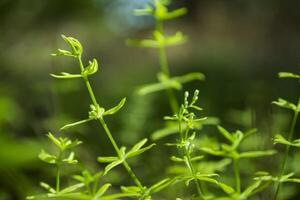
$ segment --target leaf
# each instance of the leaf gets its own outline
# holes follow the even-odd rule
[[[111,184],[104,184],[103,186],[99,188],[99,189],[96,193],[95,195],[97,198],[103,196],[106,191],[107,191],[110,186],[111,188]]]
[[[233,143],[235,140],[234,136],[229,132],[227,130],[220,126],[217,126],[218,129],[221,134],[228,140]]]
[[[293,78],[300,79],[300,75],[288,72],[281,72],[277,75],[279,75],[279,78]]]
[[[139,194],[141,191],[141,189],[139,187],[135,186],[121,186],[121,191],[125,193],[129,193],[139,195]]]
[[[254,151],[244,152],[239,154],[239,158],[253,158],[265,156],[269,156],[273,155],[277,153],[275,150],[266,150],[264,151]]]
[[[257,189],[258,189],[261,184],[261,181],[256,181],[253,183],[245,189],[241,195],[242,196],[246,199],[246,197],[247,197],[251,196],[253,192]]]
[[[191,160],[192,162],[200,160],[204,158],[204,156],[194,156],[196,157],[192,157]]]
[[[272,103],[280,107],[292,110],[296,112],[299,112],[300,110],[300,108],[296,108],[298,107],[296,105],[281,98],[280,97],[277,101],[273,101]]]
[[[186,83],[196,80],[200,80],[201,81],[205,80],[205,75],[201,73],[197,72],[192,72],[194,73],[190,73],[180,76],[176,76],[172,78],[174,80],[179,82],[183,84]]]
[[[83,50],[81,43],[76,39],[72,37],[68,37],[64,35],[61,35],[61,37],[66,41],[64,42],[68,43],[72,50],[72,54],[76,56],[78,56],[82,54]]]
[[[106,175],[110,170],[119,165],[123,163],[124,160],[120,159],[115,161],[114,161],[106,166],[104,170],[103,176],[104,175]]]
[[[70,153],[68,158],[62,160],[62,161],[67,163],[70,164],[77,164],[78,162],[78,161],[74,159],[75,154],[73,153],[75,152],[72,152]]]
[[[227,194],[230,195],[236,192],[235,191],[231,186],[230,186],[224,183],[218,182],[219,187]]]
[[[151,134],[151,139],[155,141],[170,135],[178,133],[178,124],[176,123],[170,123],[165,127],[163,128],[158,130]]]
[[[60,141],[56,138],[55,138],[51,132],[48,132],[47,136],[55,145],[61,149],[62,146]]]
[[[164,20],[170,20],[181,16],[187,13],[187,9],[185,8],[181,8],[174,10],[165,14],[162,17],[161,15],[159,19]]]
[[[57,157],[53,155],[51,155],[47,153],[43,150],[39,153],[38,157],[40,157],[38,158],[45,162],[51,164],[56,164]]]
[[[186,8],[180,8],[173,11],[168,11],[167,7],[166,6],[163,2],[159,0],[155,0],[155,10],[153,14],[156,19],[159,20],[168,20],[173,19],[180,16],[184,15],[187,11]]]
[[[126,45],[131,46],[146,48],[157,48],[159,47],[156,40],[150,39],[136,40],[138,39],[127,39],[126,41]]]
[[[145,145],[148,140],[147,138],[146,138],[142,140],[132,147],[130,151],[128,152],[132,151],[133,151],[133,152],[138,150],[143,146]]]
[[[126,42],[127,45],[132,46],[147,48],[160,48],[164,47],[180,45],[186,42],[187,38],[187,37],[182,34],[181,32],[177,32],[177,33],[171,36],[167,36],[167,37],[163,35],[158,31],[154,31],[153,36],[154,34],[154,39],[145,39],[141,40],[127,39]]]
[[[89,76],[90,75],[95,74],[98,70],[98,63],[96,59],[91,60],[93,61],[89,61],[89,65],[86,67],[82,73],[82,76],[85,77]]]
[[[297,139],[291,142],[290,142],[281,135],[280,134],[276,134],[278,135],[275,135],[274,142],[274,144],[282,144],[290,146],[299,147],[300,147],[300,139]]]
[[[56,193],[56,190],[53,188],[48,184],[44,182],[40,182],[40,186],[46,190],[51,193]]]
[[[97,160],[98,162],[103,163],[108,163],[113,162],[117,160],[119,160],[119,158],[117,157],[98,157]]]
[[[162,82],[157,83],[142,85],[144,86],[139,87],[137,91],[137,94],[142,96],[145,95],[156,92],[164,90],[171,89],[180,90],[182,87],[180,83],[171,79],[169,79]]]
[[[186,161],[182,158],[176,157],[177,156],[173,156],[169,158],[171,159],[171,160],[175,162],[184,162]]]
[[[55,56],[66,56],[75,57],[71,52],[66,50],[60,49],[58,49],[56,53],[53,53],[50,55]]]
[[[246,138],[251,136],[256,133],[257,133],[257,129],[255,128],[253,129],[248,130],[250,131],[245,132],[242,140],[246,139]]]
[[[145,7],[147,8],[141,9],[136,9],[133,11],[134,15],[139,16],[151,15],[155,12],[154,11],[149,5],[147,6]]]
[[[156,145],[157,144],[152,144],[148,146],[135,151],[131,151],[127,153],[126,157],[130,158],[133,157],[137,156],[152,148],[152,147]]]
[[[76,190],[81,188],[85,186],[83,183],[78,183],[80,184],[76,184],[72,186],[66,188],[60,191],[59,193],[62,194],[70,193],[76,191]]]
[[[61,130],[65,130],[71,128],[75,126],[81,125],[91,121],[95,119],[90,118],[88,119],[86,119],[72,123],[65,125],[59,129]]]
[[[166,36],[162,35],[162,33],[158,31],[154,31],[153,35],[157,43],[157,46],[160,47],[175,46],[180,45],[186,42],[187,41],[187,37],[185,36],[180,32],[176,32],[174,35],[170,36]]]
[[[62,72],[58,75],[54,74],[51,74],[49,75],[55,78],[62,79],[71,79],[78,78],[82,78],[82,75],[80,74],[71,74],[66,72]]]
[[[174,183],[177,180],[175,179],[166,178],[156,183],[149,188],[149,190],[151,194],[154,193],[158,192]]]
[[[119,111],[124,105],[126,101],[126,98],[123,98],[119,103],[118,105],[106,111],[105,111],[103,115],[112,115]]]
[[[216,150],[206,147],[202,147],[201,149],[200,147],[200,150],[208,154],[210,154],[216,156],[222,156],[226,153],[222,152],[224,151]]]

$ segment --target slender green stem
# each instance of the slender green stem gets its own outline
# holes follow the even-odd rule
[[[187,166],[190,170],[190,172],[194,178],[194,183],[195,183],[198,194],[198,196],[204,199],[204,196],[202,187],[200,181],[197,179],[196,172],[191,161],[190,152],[189,147],[184,147],[184,154],[187,159]],[[182,126],[182,122],[181,117],[178,122],[179,127],[179,131],[181,139],[181,142],[187,141],[186,140],[185,138],[189,131],[189,128],[187,127],[186,126],[185,135],[183,133]],[[179,116],[181,115],[179,114],[178,114]]]
[[[240,175],[239,168],[238,159],[233,159],[233,167],[235,176],[236,188],[237,193],[240,194],[241,190]]]
[[[191,161],[190,155],[188,151],[189,150],[185,150],[185,155],[187,158],[188,163],[190,171],[190,172],[194,178],[194,182],[196,186],[199,197],[201,197],[201,199],[204,199],[204,196],[202,187],[199,180],[197,179],[196,172]]]
[[[105,132],[113,146],[119,158],[121,158],[121,153],[120,149],[117,144],[112,135],[110,130],[102,117],[99,120],[101,126],[104,128]],[[143,186],[129,165],[125,160],[123,163],[122,163],[125,168],[135,183],[140,189],[144,190],[144,188]],[[94,105],[99,105],[97,100],[94,94],[93,90],[89,81],[88,77],[84,76],[83,78],[85,83],[90,97]],[[81,71],[82,73],[84,70],[84,68],[81,57],[79,56],[78,55],[78,59]]]
[[[295,111],[293,117],[290,129],[288,136],[288,141],[292,141],[295,129],[296,124],[298,117],[299,112],[297,111]],[[278,177],[280,178],[284,175],[285,171],[286,163],[288,158],[290,146],[288,144],[285,149],[285,151],[282,163],[281,164],[280,176]],[[278,183],[275,194],[274,200],[277,200],[278,198],[279,192],[281,187],[281,183],[279,181]],[[298,103],[299,105],[300,100],[300,98]]]
[[[56,192],[58,193],[60,190],[60,184],[61,168],[61,162],[63,151],[60,151],[57,157],[58,162],[56,164]]]
[[[166,54],[166,51],[164,46],[162,46],[158,48],[159,63],[161,68],[161,72],[169,78],[170,78],[170,72]],[[176,98],[173,90],[171,89],[167,89],[167,94],[170,104],[173,113],[177,113],[179,109],[179,105]],[[156,31],[159,31],[162,35],[163,33],[163,25],[162,21],[158,20],[156,22]]]
[[[60,172],[61,174],[60,170],[60,166],[58,165],[57,165],[56,178],[56,192],[58,193],[60,190]]]
[[[100,118],[99,120],[106,133],[110,140],[116,152],[121,159],[121,152],[114,139],[110,131],[103,118]],[[135,183],[139,188],[143,189],[143,187],[141,183],[134,173],[129,165],[125,160],[123,163],[124,166],[131,177]]]

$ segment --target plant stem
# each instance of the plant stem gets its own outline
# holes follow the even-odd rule
[[[120,150],[115,141],[110,131],[103,118],[101,118],[99,119],[100,123],[104,129],[112,144],[116,152],[121,159],[121,154]],[[128,163],[124,160],[123,164],[129,174],[135,183],[139,188],[143,189],[143,187],[141,183],[132,170]]]
[[[291,142],[293,138],[295,128],[298,117],[299,112],[297,111],[295,111],[293,117],[290,129],[288,136],[288,141]],[[286,164],[288,158],[290,146],[288,144],[285,149],[285,151],[283,159],[281,166],[280,174],[279,179],[284,175]],[[276,189],[274,200],[277,200],[278,198],[279,192],[281,187],[281,183],[279,182]],[[299,104],[300,102],[300,98],[298,103]]]
[[[203,191],[203,190],[199,181],[197,178],[195,170],[191,161],[190,155],[188,151],[189,150],[185,150],[185,155],[187,158],[188,163],[189,167],[191,173],[194,178],[194,182],[196,186],[199,197],[201,197],[201,199],[204,199],[204,195],[202,191]]]
[[[238,159],[233,159],[233,165],[235,177],[236,185],[236,190],[238,193],[239,195],[241,191],[240,175],[239,170]]]
[[[170,72],[166,54],[166,51],[164,46],[162,46],[158,48],[159,63],[161,68],[161,72],[168,78],[170,78]],[[171,108],[173,113],[177,113],[179,109],[179,105],[176,98],[174,93],[172,89],[168,88],[167,90],[167,94],[170,104]],[[163,25],[162,21],[158,20],[156,22],[156,31],[159,31],[162,35],[163,33]]]
[[[184,147],[184,154],[187,159],[187,164],[186,162],[188,169],[189,167],[190,172],[194,178],[194,182],[196,186],[198,194],[198,196],[204,199],[204,196],[202,187],[200,181],[197,179],[196,172],[191,161],[190,152],[190,147]],[[181,142],[185,142],[187,137],[188,131],[189,133],[189,129],[190,128],[186,127],[186,132],[185,136],[183,133],[182,126],[182,119],[180,118],[178,122],[179,127],[179,131],[181,139]],[[179,116],[181,115],[179,114],[178,114]]]
[[[114,148],[119,158],[121,159],[122,157],[120,149],[117,144],[112,135],[110,130],[105,122],[103,118],[99,118],[99,121]],[[144,188],[143,186],[125,159],[122,163],[125,168],[137,186],[142,190],[144,190]],[[90,97],[94,105],[99,105],[97,100],[94,94],[93,90],[89,81],[88,77],[84,76],[83,78],[85,83]],[[84,68],[81,57],[79,55],[78,57],[79,64],[80,66],[81,72],[83,72]]]
[[[57,165],[56,180],[56,192],[58,193],[60,190],[60,167],[61,166]]]
[[[60,184],[61,168],[61,159],[63,152],[64,151],[60,151],[57,157],[58,163],[56,165],[56,192],[58,193],[60,190]]]

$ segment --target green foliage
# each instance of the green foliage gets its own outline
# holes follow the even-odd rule
[[[292,173],[285,175],[284,176],[287,160],[289,156],[289,150],[291,146],[299,147],[299,140],[295,140],[293,139],[296,125],[298,118],[298,117],[300,110],[300,96],[297,104],[292,103],[280,98],[279,99],[278,101],[274,101],[273,104],[283,108],[288,109],[293,111],[293,117],[287,138],[286,140],[284,136],[277,134],[274,139],[274,144],[278,144],[277,143],[285,145],[285,151],[283,159],[281,163],[281,168],[279,174],[279,176],[274,178],[272,177],[270,180],[277,182],[277,185],[274,199],[277,200],[280,192],[281,186],[283,182],[297,182],[298,179],[290,179],[288,178],[294,174]],[[280,78],[294,78],[299,79],[299,75],[287,72],[280,72],[279,75]],[[294,181],[282,181],[284,180],[296,180]]]
[[[90,108],[87,112],[87,116],[81,120],[62,126],[61,130],[67,130],[92,121],[97,122],[101,129],[108,138],[115,152],[108,156],[99,156],[97,160],[104,169],[96,172],[91,172],[77,158],[74,148],[82,142],[62,137],[56,137],[50,133],[46,136],[53,143],[55,150],[41,150],[38,157],[44,162],[56,168],[55,186],[44,182],[39,185],[46,191],[40,195],[26,197],[29,199],[50,199],[107,200],[132,198],[142,200],[151,200],[159,192],[177,184],[185,189],[177,199],[232,200],[245,200],[251,198],[274,183],[276,187],[274,198],[277,200],[282,183],[300,183],[300,179],[294,177],[294,172],[286,173],[286,164],[289,154],[289,147],[300,147],[300,140],[293,138],[300,108],[300,97],[297,104],[280,98],[272,103],[280,107],[293,111],[293,117],[290,129],[287,137],[279,134],[275,135],[273,140],[274,144],[280,144],[285,146],[285,151],[280,170],[278,175],[274,176],[267,172],[260,171],[253,173],[256,169],[243,172],[241,166],[250,160],[276,155],[277,151],[272,149],[264,150],[254,150],[244,149],[243,143],[256,133],[258,129],[252,129],[245,132],[238,130],[231,132],[221,126],[217,126],[218,134],[217,138],[221,137],[225,142],[207,135],[202,131],[203,125],[219,125],[219,119],[212,117],[202,117],[198,115],[203,109],[198,106],[199,90],[195,90],[191,97],[188,91],[184,92],[183,102],[179,105],[174,92],[184,89],[184,84],[194,81],[201,81],[206,78],[202,73],[194,72],[178,76],[171,76],[166,54],[166,48],[183,44],[188,40],[181,32],[168,36],[164,33],[163,22],[182,16],[188,11],[184,7],[169,12],[168,1],[154,0],[152,4],[148,5],[143,9],[133,11],[137,15],[150,15],[155,19],[156,25],[152,38],[139,40],[127,40],[127,44],[140,47],[156,49],[159,57],[160,71],[157,76],[158,82],[141,86],[137,92],[140,96],[161,91],[166,91],[172,113],[164,118],[166,122],[166,126],[152,133],[152,140],[169,139],[174,139],[164,144],[168,147],[174,147],[174,151],[169,155],[171,165],[167,167],[167,172],[172,175],[147,186],[143,183],[151,181],[139,179],[129,162],[130,159],[138,156],[153,148],[156,144],[146,145],[148,139],[142,139],[128,150],[124,145],[120,147],[106,122],[106,117],[117,114],[125,104],[126,98],[122,99],[116,106],[108,109],[101,105],[95,95],[89,77],[96,74],[99,69],[98,61],[94,58],[86,64],[82,61],[83,51],[83,46],[76,38],[61,35],[70,50],[59,49],[52,56],[70,57],[78,63],[79,69],[78,73],[61,72],[50,76],[59,79],[81,79],[85,85],[90,99]],[[125,169],[131,181],[130,185],[122,186],[118,189],[109,178],[119,165]],[[80,162],[81,169],[76,176],[61,172],[71,166],[77,166]],[[285,78],[299,79],[300,75],[287,72],[281,72],[278,77]],[[231,172],[229,167],[232,167],[234,182],[225,175]],[[242,172],[245,177],[241,178]],[[143,170],[148,170],[147,166]],[[60,176],[65,176],[63,180]],[[174,136],[169,138],[165,136]]]

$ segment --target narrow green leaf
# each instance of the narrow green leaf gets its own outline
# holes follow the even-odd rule
[[[288,72],[281,72],[277,75],[279,75],[279,78],[293,78],[300,79],[300,75]]]
[[[71,79],[78,78],[82,78],[82,75],[80,74],[72,74],[65,72],[61,72],[61,73],[57,75],[55,74],[51,74],[49,75],[55,78],[62,79]]]
[[[256,181],[253,183],[245,189],[241,195],[242,196],[246,199],[248,197],[252,195],[254,191],[258,189],[261,184],[261,181]]]
[[[83,124],[91,121],[95,119],[88,118],[90,119],[86,119],[72,123],[66,125],[60,128],[60,130],[65,130],[71,128],[75,126],[82,125]]]
[[[265,156],[269,156],[273,155],[277,153],[275,150],[266,150],[264,151],[254,151],[244,152],[239,154],[239,158],[253,158]]]
[[[135,151],[128,152],[127,155],[128,158],[134,157],[139,155],[150,149],[157,144],[152,144],[148,146]]]
[[[119,165],[123,163],[123,160],[118,160],[114,161],[106,166],[104,171],[103,175],[106,175],[110,170]]]
[[[208,154],[210,154],[216,156],[221,156],[226,155],[223,151],[217,150],[212,149],[207,147],[204,147],[200,148],[200,150]]]
[[[40,157],[38,158],[45,162],[51,164],[56,164],[57,157],[53,155],[51,155],[47,153],[43,150],[39,153],[38,157]]]
[[[44,182],[40,182],[40,186],[46,190],[51,193],[56,193],[56,190],[53,188],[48,184]]]
[[[290,142],[281,135],[280,134],[276,134],[278,135],[275,135],[274,142],[274,144],[282,144],[290,146],[299,147],[300,147],[300,139],[297,139],[291,142]]]
[[[119,103],[118,105],[106,111],[105,111],[103,115],[112,115],[119,111],[124,105],[126,101],[126,98],[123,98]]]
[[[234,136],[224,128],[220,126],[217,126],[218,129],[221,134],[228,140],[233,143],[235,140]]]
[[[100,188],[99,189],[96,193],[96,195],[95,193],[96,198],[103,196],[106,191],[107,191],[110,186],[111,188],[111,184],[105,184]]]
[[[145,145],[148,140],[147,138],[146,138],[142,140],[132,147],[130,151],[128,152],[132,151],[133,151],[133,152],[138,150],[143,146]]]
[[[98,157],[97,160],[98,162],[103,163],[108,163],[113,162],[117,160],[119,160],[119,158],[117,157]]]
[[[230,186],[224,183],[218,182],[219,187],[227,194],[230,195],[236,192],[235,191],[231,186]]]
[[[151,194],[154,193],[158,192],[174,183],[174,181],[177,179],[175,179],[166,178],[156,183],[149,188],[149,190]]]
[[[55,145],[61,149],[62,146],[60,141],[56,138],[55,138],[51,132],[48,132],[47,136]]]
[[[273,101],[272,103],[280,107],[292,110],[296,112],[297,110],[298,112],[297,108],[298,107],[294,104],[290,102],[288,102],[288,101],[281,98],[280,97],[277,101]]]
[[[66,188],[65,188],[58,193],[63,194],[64,194],[73,192],[85,186],[83,183],[78,183],[80,184],[76,184],[68,187]]]
[[[76,56],[78,56],[82,54],[83,50],[81,43],[76,39],[72,37],[68,37],[64,35],[61,35],[61,37],[66,41],[64,42],[68,43],[72,50],[72,54]]]
[[[172,78],[172,79],[177,81],[183,84],[186,83],[196,80],[200,80],[201,81],[205,80],[205,75],[201,73],[197,72],[192,72],[194,73],[190,73],[180,76],[176,76]]]

